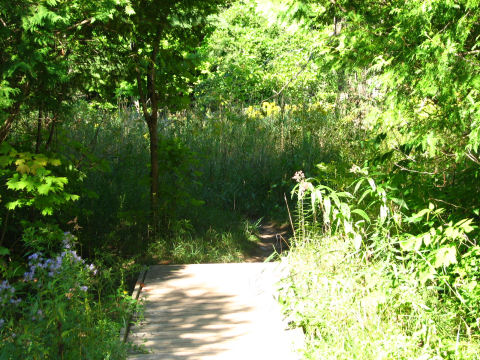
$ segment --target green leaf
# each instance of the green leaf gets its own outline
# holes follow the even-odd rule
[[[340,209],[341,205],[341,203],[339,199],[339,198],[335,192],[332,192],[330,195],[330,196],[333,200],[337,208]]]
[[[350,207],[345,203],[341,203],[339,209],[343,217],[347,219],[350,219],[351,215]]]
[[[354,194],[356,193],[364,181],[366,179],[362,178],[357,182],[357,183],[354,189]]]
[[[21,207],[22,204],[20,200],[15,200],[15,201],[7,203],[6,206],[7,209],[9,210],[13,210],[17,207]]]
[[[129,3],[125,8],[125,13],[128,15],[133,15],[135,14],[135,10],[133,8]]]
[[[422,236],[422,240],[425,245],[428,246],[431,244],[433,239],[432,238],[432,234],[430,233],[426,233]]]
[[[400,241],[400,247],[405,251],[417,251],[421,248],[422,242],[422,237],[420,236],[409,236],[408,238]]]
[[[358,202],[359,203],[361,203],[364,198],[372,192],[372,189],[366,189],[361,196]]]
[[[434,267],[437,268],[444,266],[445,267],[449,266],[449,265],[457,263],[456,255],[456,251],[455,247],[451,246],[446,246],[446,247],[439,248],[435,254],[435,260]]]
[[[474,230],[474,228],[471,224],[473,221],[473,219],[463,219],[461,220],[455,224],[455,226],[460,228],[461,229],[466,233],[469,233]]]
[[[14,160],[14,158],[10,156],[0,156],[0,167],[3,168],[12,164]]]
[[[10,253],[9,249],[4,247],[0,246],[0,256],[2,256],[10,254]]]
[[[354,196],[348,192],[336,192],[335,194],[340,198],[353,198]]]
[[[328,220],[329,219],[331,210],[331,201],[329,197],[325,196],[324,198],[324,202],[325,216]]]
[[[17,160],[16,165],[17,163],[17,166],[16,171],[20,173],[20,174],[24,174],[30,172],[30,170],[29,166],[24,163]]]
[[[52,187],[51,184],[50,184],[46,183],[48,184],[43,184],[39,186],[38,186],[37,190],[40,195],[47,195]]]
[[[401,208],[407,209],[407,210],[409,209],[406,202],[402,199],[397,198],[393,197],[389,199],[396,204]]]
[[[362,244],[362,237],[361,235],[357,233],[354,237],[353,242],[355,249],[355,250],[359,250]]]
[[[360,209],[355,209],[350,212],[357,214],[367,221],[367,222],[371,223],[371,219],[370,218],[364,210]]]
[[[50,159],[49,161],[52,166],[59,166],[61,165],[61,161],[58,159]]]

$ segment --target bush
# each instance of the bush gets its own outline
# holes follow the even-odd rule
[[[354,188],[353,192],[337,191],[314,178],[306,179],[302,172],[297,172],[294,177],[298,182],[293,193],[297,198],[298,225],[293,249],[289,255],[291,274],[285,281],[281,298],[293,326],[303,327],[308,339],[306,353],[308,358],[409,359],[476,359],[480,349],[478,296],[480,289],[477,281],[479,257],[478,246],[475,236],[476,227],[471,219],[463,219],[456,222],[448,221],[442,216],[445,211],[430,204],[416,213],[409,211],[409,198],[402,199],[388,181],[377,183],[378,175],[370,175],[367,169],[352,167],[353,172],[361,176],[350,183],[345,179],[342,189]]]
[[[120,359],[126,357],[126,346],[122,344],[119,335],[120,328],[124,325],[128,315],[134,305],[122,291],[98,301],[96,297],[102,282],[106,280],[93,264],[87,264],[74,250],[73,237],[66,232],[63,241],[62,251],[53,257],[48,257],[39,251],[28,256],[28,270],[22,278],[11,284],[5,279],[0,285],[0,340],[0,359],[49,359],[53,358],[70,359]]]

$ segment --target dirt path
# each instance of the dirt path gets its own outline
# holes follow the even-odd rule
[[[245,262],[263,262],[275,252],[280,253],[288,249],[289,231],[289,224],[280,224],[273,222],[269,222],[260,226],[259,231],[256,235],[259,238],[258,245],[245,260]]]

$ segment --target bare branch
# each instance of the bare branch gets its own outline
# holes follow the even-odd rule
[[[300,74],[304,71],[309,63],[313,58],[314,57],[315,49],[311,51],[307,60],[303,65],[299,71],[285,83],[283,87],[277,92],[273,95],[268,98],[261,101],[260,104],[271,99],[278,97],[293,81],[297,79]]]
[[[437,175],[437,172],[431,172],[419,171],[411,169],[406,168],[402,166],[397,163],[393,164],[402,170],[414,173],[417,173],[427,175]]]

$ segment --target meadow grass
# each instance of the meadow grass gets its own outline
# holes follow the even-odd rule
[[[444,359],[478,359],[480,352],[480,339],[474,335],[464,336],[464,324],[458,321],[453,307],[443,299],[436,288],[422,285],[411,271],[398,265],[393,261],[368,259],[343,238],[322,236],[315,230],[296,242],[286,258],[291,273],[283,280],[280,299],[291,326],[302,328],[306,339],[303,355],[305,359]]]
[[[143,259],[174,262],[210,262],[241,261],[251,250],[251,242],[244,230],[244,224],[262,218],[286,219],[285,198],[290,202],[290,191],[293,184],[291,177],[299,168],[310,174],[316,171],[315,163],[338,160],[339,150],[335,140],[338,135],[331,116],[321,111],[301,111],[280,113],[272,102],[268,109],[249,114],[242,105],[221,111],[201,111],[195,108],[177,113],[162,113],[160,124],[160,195],[161,215],[160,234],[152,238],[148,225],[148,133],[143,119],[135,108],[122,103],[115,114],[104,113],[79,103],[73,127],[64,136],[65,146],[70,148],[71,158],[85,158],[81,166],[86,176],[81,186],[90,190],[79,202],[82,212],[79,218],[84,230],[78,235],[89,249],[92,241],[129,256],[145,252]],[[67,144],[92,144],[78,149]]]

